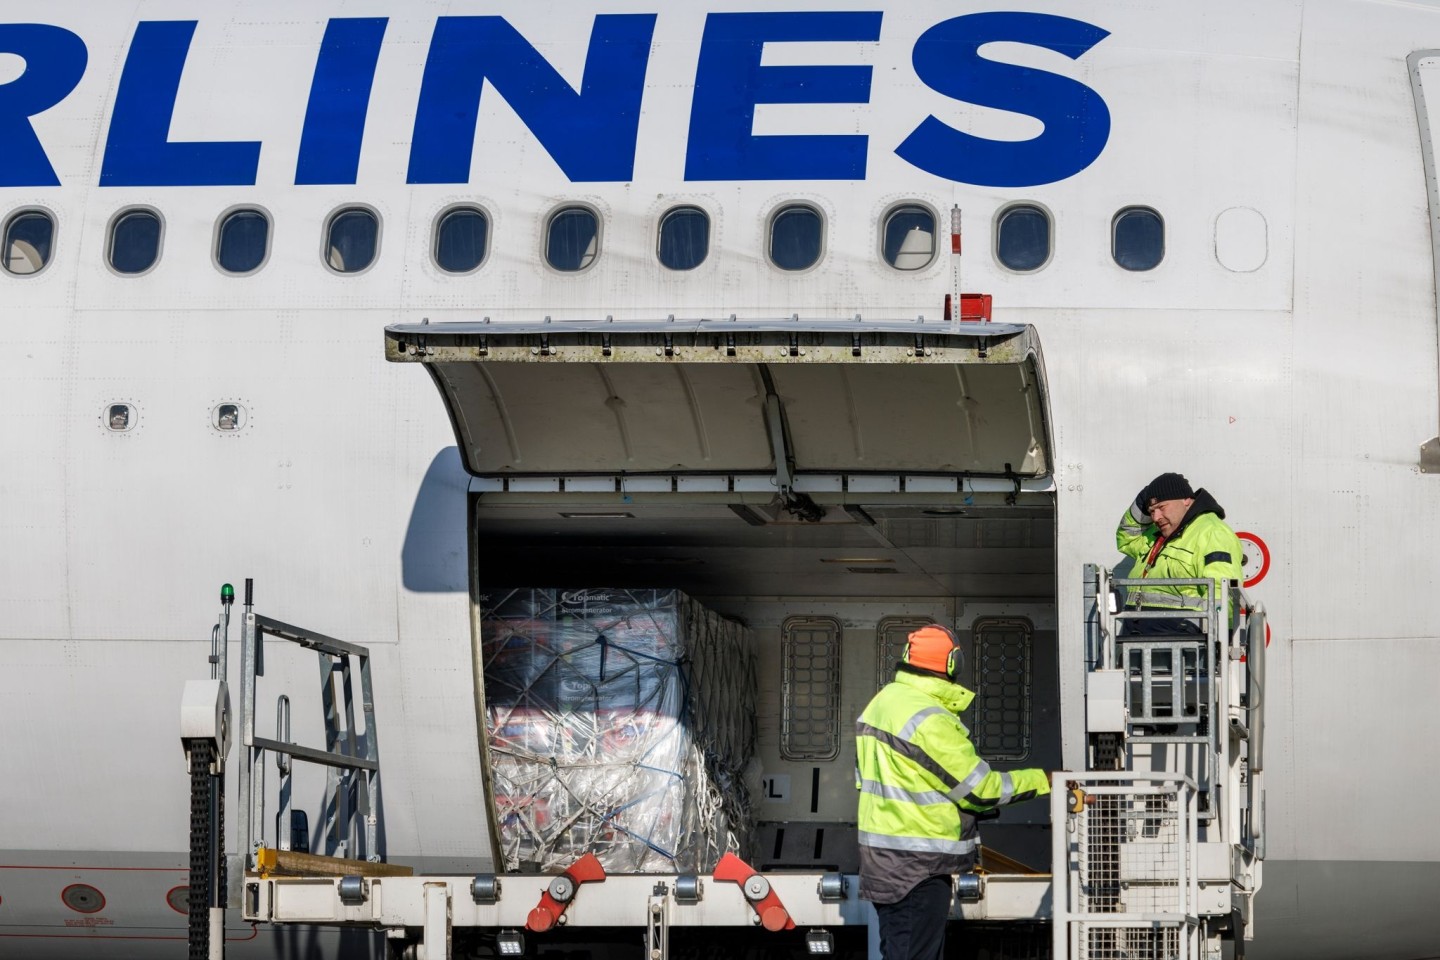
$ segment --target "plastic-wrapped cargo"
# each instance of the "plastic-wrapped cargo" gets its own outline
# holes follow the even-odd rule
[[[745,629],[676,590],[568,589],[491,590],[482,606],[482,646],[492,780],[503,859],[508,870],[550,872],[592,851],[610,873],[708,872],[725,851],[748,853],[754,821],[745,771],[753,758],[755,728],[754,663]]]

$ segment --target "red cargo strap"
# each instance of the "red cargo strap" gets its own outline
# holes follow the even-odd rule
[[[587,853],[568,867],[556,880],[567,879],[570,885],[568,895],[562,900],[556,898],[549,887],[543,892],[538,905],[531,910],[525,927],[533,932],[546,932],[555,926],[578,891],[580,885],[589,882],[598,882],[606,880],[606,873],[599,860],[591,853]]]
[[[765,929],[775,932],[794,929],[796,925],[776,893],[765,878],[733,853],[726,853],[716,866],[712,877],[718,882],[733,882],[740,886],[743,894],[750,903]],[[758,877],[763,882],[765,894],[758,898],[753,898],[746,885],[752,877]]]

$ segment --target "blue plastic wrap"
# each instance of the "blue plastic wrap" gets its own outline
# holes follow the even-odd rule
[[[548,873],[592,851],[610,873],[708,872],[724,851],[748,852],[754,817],[744,773],[754,754],[755,682],[753,657],[745,630],[676,590],[534,589],[491,591],[483,605],[481,628],[492,782],[505,869]]]

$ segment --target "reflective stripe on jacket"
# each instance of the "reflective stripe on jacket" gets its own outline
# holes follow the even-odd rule
[[[857,786],[860,791],[858,821],[861,866],[860,897],[879,903],[895,903],[928,876],[969,871],[977,860],[979,841],[973,813],[1049,792],[1048,778],[1041,769],[995,772],[976,753],[958,713],[968,707],[976,694],[941,677],[901,672],[873,698],[857,722]]]
[[[1195,501],[1178,528],[1153,557],[1152,553],[1161,536],[1149,517],[1138,518],[1133,504],[1122,517],[1116,533],[1117,549],[1137,560],[1129,578],[1182,579],[1212,578],[1219,596],[1226,580],[1243,580],[1242,553],[1238,538],[1223,519],[1225,510],[1203,489],[1196,492]],[[1194,585],[1156,585],[1128,588],[1126,602],[1127,608],[1204,610],[1203,589]]]

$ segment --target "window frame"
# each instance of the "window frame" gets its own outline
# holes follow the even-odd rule
[[[1033,700],[1034,690],[1036,628],[1030,617],[1002,614],[983,614],[973,619],[966,634],[969,651],[970,686],[978,692],[971,717],[972,739],[976,748],[988,758],[1005,762],[1024,762],[1029,760],[1035,744]],[[991,628],[1002,634],[1008,627],[1019,635],[1021,668],[1018,672],[1010,668],[1003,650],[1000,656],[1002,682],[984,674],[993,667],[996,656],[987,641]],[[1017,696],[1011,701],[997,702],[1002,692],[1012,686],[1018,688]],[[1014,729],[1008,729],[1003,715],[1007,708],[1018,715]],[[1018,749],[1005,750],[1006,739],[1019,740]]]
[[[1021,200],[1004,205],[996,212],[992,232],[992,256],[997,266],[1013,275],[1033,275],[1047,268],[1054,260],[1056,245],[1056,227],[1054,213],[1045,205],[1033,200]],[[1002,226],[1007,216],[1021,209],[1034,210],[1042,214],[1046,222],[1048,230],[1048,240],[1045,258],[1036,267],[1021,269],[1009,266],[1000,258],[1000,239]]]
[[[801,274],[817,269],[823,264],[828,252],[828,219],[824,210],[815,202],[803,200],[792,200],[785,202],[771,211],[766,220],[765,241],[765,258],[768,265],[784,274]],[[817,256],[813,262],[804,267],[789,268],[779,265],[774,258],[774,229],[781,216],[787,212],[796,209],[810,210],[818,217],[820,230]]]
[[[32,204],[14,208],[0,223],[0,259],[2,261],[8,244],[10,230],[15,221],[27,215],[36,214],[44,217],[49,221],[51,230],[50,245],[50,255],[39,269],[26,273],[18,273],[0,265],[0,272],[7,276],[19,279],[33,278],[44,274],[58,256],[59,220],[52,209]]]
[[[842,744],[841,728],[844,628],[838,617],[824,615],[794,615],[786,618],[780,626],[781,684],[780,737],[779,748],[781,759],[788,762],[827,762],[839,758]],[[813,669],[797,661],[814,659],[817,655],[814,651],[797,652],[797,633],[815,631],[827,627],[831,637],[822,652],[830,655],[824,664],[826,675],[822,686],[812,680],[803,697],[799,688],[804,682],[795,674]],[[824,705],[796,702],[818,693],[824,696]],[[820,729],[819,723],[829,721],[829,729]],[[823,735],[824,743],[816,744],[817,734]]]
[[[121,208],[115,212],[107,223],[104,259],[106,267],[119,278],[132,279],[145,276],[157,269],[163,256],[166,227],[165,216],[156,208],[149,205],[130,205]],[[148,267],[141,271],[131,272],[122,271],[115,267],[113,261],[116,230],[123,219],[136,214],[149,214],[157,220],[159,226],[154,259]]]
[[[918,274],[934,266],[941,254],[940,229],[940,218],[937,210],[929,204],[915,199],[906,199],[891,204],[885,208],[879,220],[878,243],[879,260],[889,269],[902,274],[911,275]],[[917,209],[925,212],[931,217],[933,226],[932,235],[932,250],[929,260],[921,266],[912,268],[901,268],[890,262],[885,255],[886,240],[889,224],[892,218],[907,209]]]
[[[101,407],[100,419],[102,431],[107,435],[114,436],[123,436],[133,434],[139,429],[140,421],[140,407],[131,399],[119,399],[107,402]],[[127,420],[127,426],[122,429],[117,429],[110,426],[112,412],[114,407],[124,406],[128,409]]]
[[[240,278],[254,276],[266,267],[273,251],[275,221],[269,210],[257,204],[246,203],[234,205],[225,209],[217,216],[213,232],[212,247],[212,263],[222,276]],[[233,216],[240,213],[256,213],[263,217],[267,227],[264,253],[259,263],[252,270],[241,272],[228,270],[222,264],[220,258],[220,248],[224,224]]]
[[[665,270],[672,273],[689,273],[705,265],[710,259],[714,229],[714,218],[709,210],[695,202],[682,202],[664,209],[657,222],[655,251],[657,263]],[[696,211],[704,217],[706,229],[706,243],[704,256],[692,266],[683,268],[673,267],[665,263],[661,257],[661,250],[663,249],[664,225],[671,216],[685,211]]]
[[[432,222],[430,250],[430,260],[435,269],[446,277],[459,277],[471,275],[483,269],[490,259],[493,248],[494,218],[487,208],[473,202],[464,201],[447,205],[438,212]],[[440,229],[445,220],[452,215],[460,212],[478,213],[486,223],[485,250],[478,263],[472,268],[461,271],[448,270],[439,263]]]
[[[248,406],[243,400],[218,400],[212,404],[210,412],[209,423],[212,433],[227,437],[240,435],[248,424],[251,416]],[[222,409],[227,406],[234,407],[236,412],[236,425],[230,428],[224,428],[219,425]]]
[[[1110,248],[1112,263],[1128,273],[1147,273],[1158,269],[1165,261],[1167,252],[1166,231],[1167,225],[1164,216],[1155,208],[1145,204],[1133,204],[1120,208],[1112,218],[1110,226]],[[1137,212],[1152,214],[1160,223],[1160,250],[1159,257],[1152,266],[1141,268],[1128,267],[1120,263],[1117,253],[1116,240],[1119,223],[1126,215]]]
[[[325,218],[322,225],[320,253],[321,263],[330,274],[340,277],[351,278],[364,275],[374,268],[381,258],[383,248],[384,222],[379,210],[368,204],[360,202],[346,202],[332,210]],[[369,214],[373,218],[375,226],[374,252],[369,262],[362,268],[354,270],[340,270],[330,264],[331,232],[337,220],[344,215],[357,212]]]
[[[600,210],[590,203],[573,201],[567,201],[551,209],[545,216],[541,233],[541,243],[540,258],[545,269],[559,276],[573,277],[588,273],[600,262],[604,251],[605,235],[605,222]],[[555,266],[549,259],[551,230],[559,216],[570,211],[580,211],[591,214],[595,221],[595,252],[589,263],[573,270],[568,270]]]

